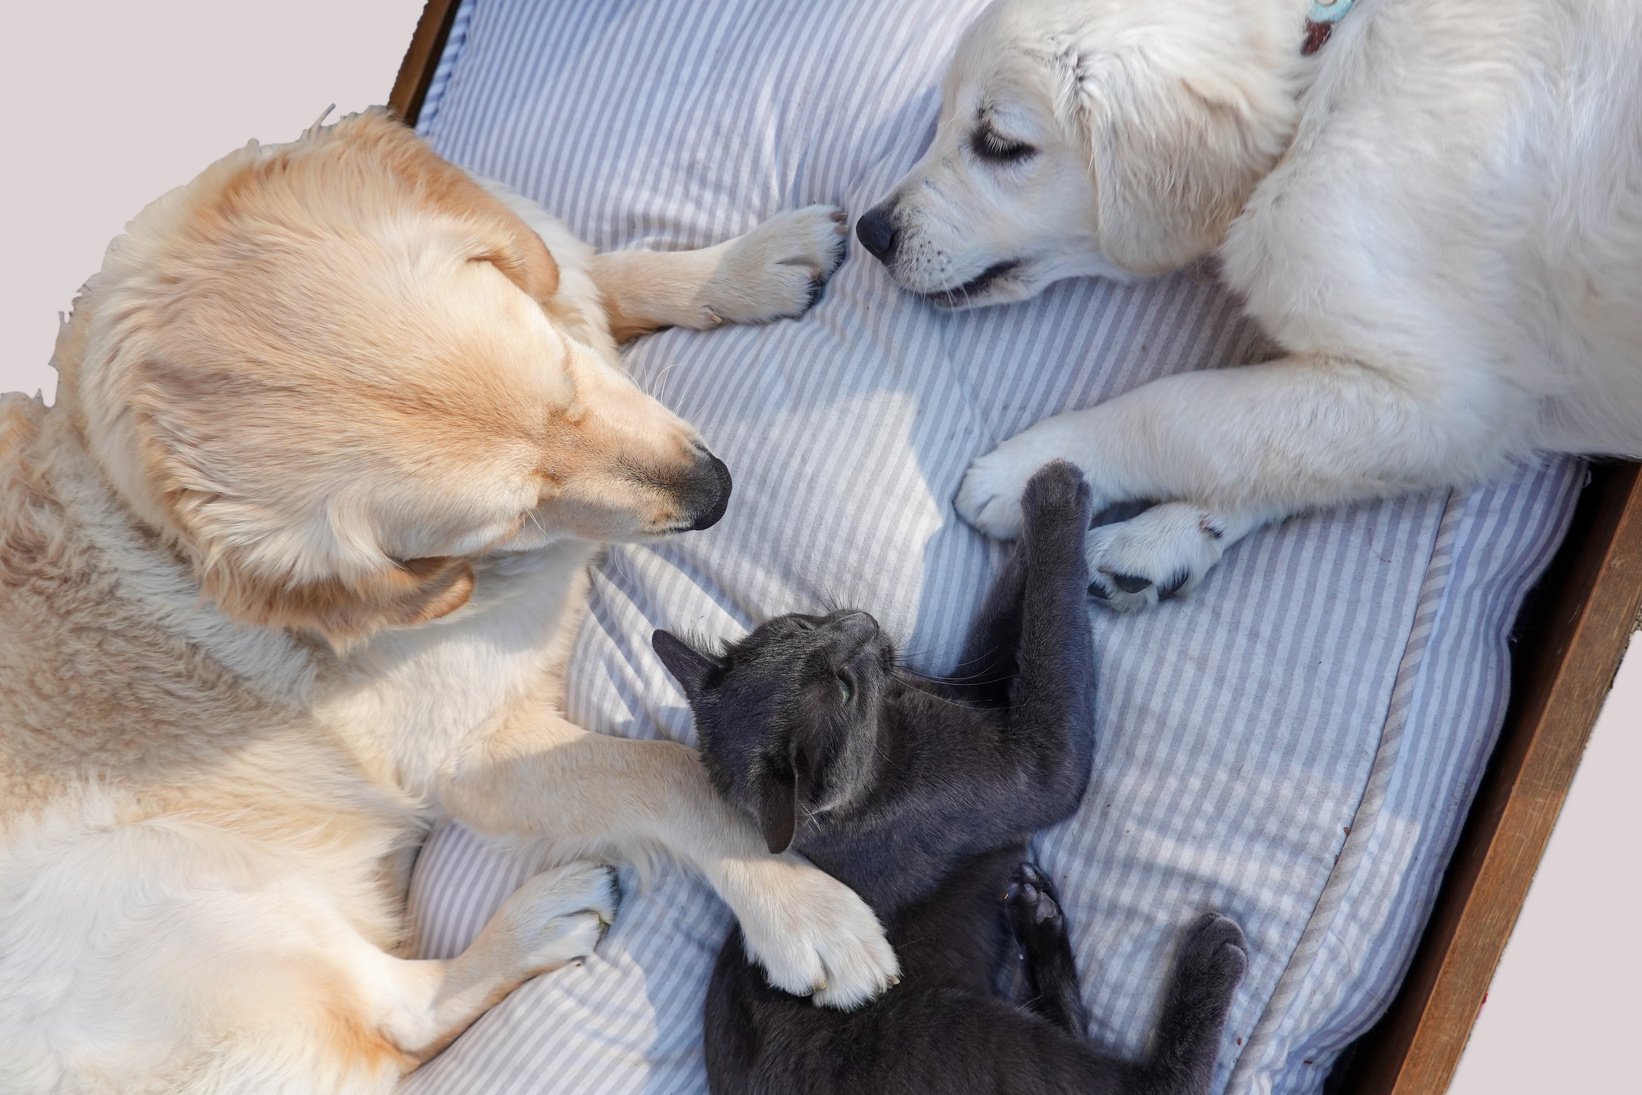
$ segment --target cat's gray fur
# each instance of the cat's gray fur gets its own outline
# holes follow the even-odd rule
[[[690,699],[706,764],[719,791],[758,820],[772,851],[794,848],[858,891],[886,922],[902,963],[904,982],[852,1014],[827,1010],[772,989],[746,957],[738,931],[720,953],[706,1003],[707,1066],[715,1093],[1114,1092],[1172,1095],[1207,1091],[1229,1002],[1246,966],[1242,935],[1233,921],[1210,913],[1187,929],[1148,1059],[1134,1064],[1103,1056],[1086,1040],[1086,1016],[1062,913],[1048,879],[1025,860],[1029,835],[1074,813],[1089,779],[1095,731],[1084,534],[1089,524],[1089,491],[1074,468],[1054,463],[1026,488],[1026,528],[970,633],[958,682],[923,678],[897,668],[894,649],[869,614],[850,611],[773,619],[715,657],[657,631],[654,646]],[[994,988],[1018,947],[1029,997],[1019,1006]]]

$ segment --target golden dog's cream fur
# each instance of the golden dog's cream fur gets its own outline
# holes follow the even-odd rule
[[[0,1046],[0,1090],[11,1091],[384,1091],[523,980],[589,952],[616,909],[612,871],[576,857],[671,852],[703,872],[739,915],[751,947],[780,986],[846,1005],[882,989],[896,969],[873,913],[848,890],[800,860],[766,855],[756,831],[716,801],[690,749],[585,733],[558,714],[564,666],[596,544],[705,527],[722,512],[729,481],[691,427],[635,387],[616,366],[615,341],[667,324],[698,326],[799,314],[836,259],[840,216],[825,206],[792,212],[706,252],[597,255],[520,197],[472,181],[382,114],[370,112],[280,147],[247,147],[147,208],[112,247],[59,336],[57,405],[12,396],[0,401]],[[559,863],[512,895],[468,952],[449,962],[397,958],[409,850],[439,816],[453,816],[487,833],[542,841]]]

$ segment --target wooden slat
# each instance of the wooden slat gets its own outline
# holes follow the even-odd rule
[[[1610,688],[1642,606],[1642,477],[1636,464],[1604,466],[1588,490],[1575,529],[1548,576],[1538,610],[1525,618],[1520,636],[1513,702],[1488,774],[1474,804],[1412,968],[1388,1015],[1360,1044],[1335,1090],[1400,1095],[1437,1095],[1448,1088],[1565,799],[1593,725]]]
[[[457,10],[458,0],[428,0],[416,28],[409,48],[402,62],[389,98],[389,107],[401,118],[413,126],[417,119]]]

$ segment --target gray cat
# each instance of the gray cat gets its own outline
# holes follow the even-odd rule
[[[706,1059],[711,1089],[717,1093],[1056,1092],[1191,1093],[1209,1088],[1228,1005],[1247,965],[1241,931],[1225,916],[1204,915],[1186,931],[1151,1052],[1140,1064],[1105,1057],[1086,1041],[1086,1017],[1063,915],[1049,880],[1025,859],[1029,835],[1074,813],[1089,780],[1095,733],[1084,537],[1090,521],[1088,488],[1072,466],[1060,462],[1043,469],[1026,487],[1024,534],[992,589],[967,641],[961,680],[931,680],[898,668],[894,649],[869,614],[853,611],[779,617],[712,657],[659,630],[652,645],[688,695],[707,768],[719,792],[757,819],[772,853],[794,848],[857,891],[887,924],[905,980],[876,1001],[850,1014],[827,1010],[772,989],[746,957],[738,930],[719,953],[706,1004]],[[996,988],[1018,948],[1028,993],[1021,1006]]]

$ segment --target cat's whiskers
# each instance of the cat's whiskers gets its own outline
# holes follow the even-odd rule
[[[927,646],[914,649],[897,647],[900,656],[908,658],[926,658],[939,654],[954,646],[966,641],[966,637],[959,636],[943,641],[931,646]],[[979,658],[972,658],[959,663],[955,668],[959,668]]]
[[[981,670],[974,674],[954,676],[944,676],[923,673],[896,658],[894,665],[896,671],[903,674],[902,680],[913,679],[949,685],[983,685],[1008,679],[1014,675],[1011,671],[985,680],[981,675],[987,670]]]
[[[912,679],[897,669],[891,671],[895,678],[922,695],[942,704],[962,710],[976,712],[1006,712],[1012,709],[1012,705],[984,705],[964,702],[941,694],[937,691],[916,687],[921,683],[947,683],[936,681],[932,678]],[[992,683],[999,683],[1008,677],[1000,677],[987,681],[976,681],[969,684],[970,687],[979,687]]]

